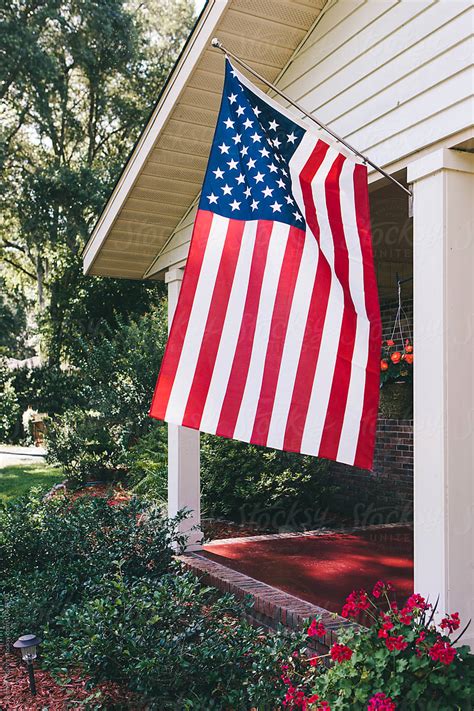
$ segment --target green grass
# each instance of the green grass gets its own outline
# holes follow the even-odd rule
[[[62,481],[64,476],[61,468],[49,466],[43,463],[36,464],[21,464],[4,467],[0,469],[0,502],[15,498],[26,493],[33,487],[43,487],[47,489],[51,488],[53,485]]]

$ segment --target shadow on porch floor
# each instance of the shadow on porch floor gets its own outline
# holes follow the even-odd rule
[[[375,582],[380,579],[393,582],[397,593],[397,598],[400,603],[413,592],[413,530],[407,526],[389,526],[344,533],[335,532],[310,535],[278,535],[228,541],[214,541],[205,545],[201,555],[308,602],[334,612],[340,612],[346,597],[353,589],[363,588],[371,590]]]

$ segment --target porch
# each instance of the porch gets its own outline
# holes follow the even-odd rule
[[[415,279],[404,290],[404,299],[413,298],[415,358],[414,421],[380,421],[375,471],[364,472],[333,464],[332,475],[340,483],[345,505],[363,524],[414,519],[414,589],[433,600],[440,596],[440,611],[455,610],[466,620],[474,616],[473,445],[472,417],[474,409],[472,323],[473,306],[472,271],[474,248],[472,240],[474,155],[472,120],[472,53],[466,16],[473,6],[464,3],[424,3],[362,3],[354,9],[352,3],[245,3],[228,0],[208,3],[167,86],[96,227],[83,258],[86,273],[126,278],[164,279],[167,285],[170,322],[177,302],[222,85],[222,59],[210,45],[212,36],[220,36],[236,53],[364,151],[381,166],[413,188],[413,206],[374,172],[369,173],[373,237],[382,310],[393,310],[396,276]],[[194,513],[187,524],[191,552],[199,553],[199,532],[191,529],[201,521],[199,432],[169,425],[169,513],[186,507]],[[474,628],[470,627],[464,641],[474,644]],[[243,575],[228,568],[226,575]],[[218,564],[201,556],[206,565]]]

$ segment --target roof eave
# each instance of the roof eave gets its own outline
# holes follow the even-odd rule
[[[170,115],[174,106],[212,37],[215,29],[230,0],[208,0],[180,56],[177,61],[150,117],[125,166],[103,210],[83,251],[83,272],[89,274],[110,230],[118,215],[123,204],[134,185],[147,158]]]

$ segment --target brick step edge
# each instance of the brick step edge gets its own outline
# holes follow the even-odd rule
[[[210,585],[224,592],[229,593],[240,599],[250,595],[253,599],[253,605],[251,615],[252,621],[275,630],[280,625],[292,630],[302,629],[305,621],[316,617],[321,619],[327,631],[324,637],[312,640],[312,646],[328,648],[337,641],[337,634],[341,627],[346,627],[352,624],[345,619],[323,608],[303,600],[216,562],[196,553],[186,553],[177,557],[186,569],[198,576],[203,583]]]

